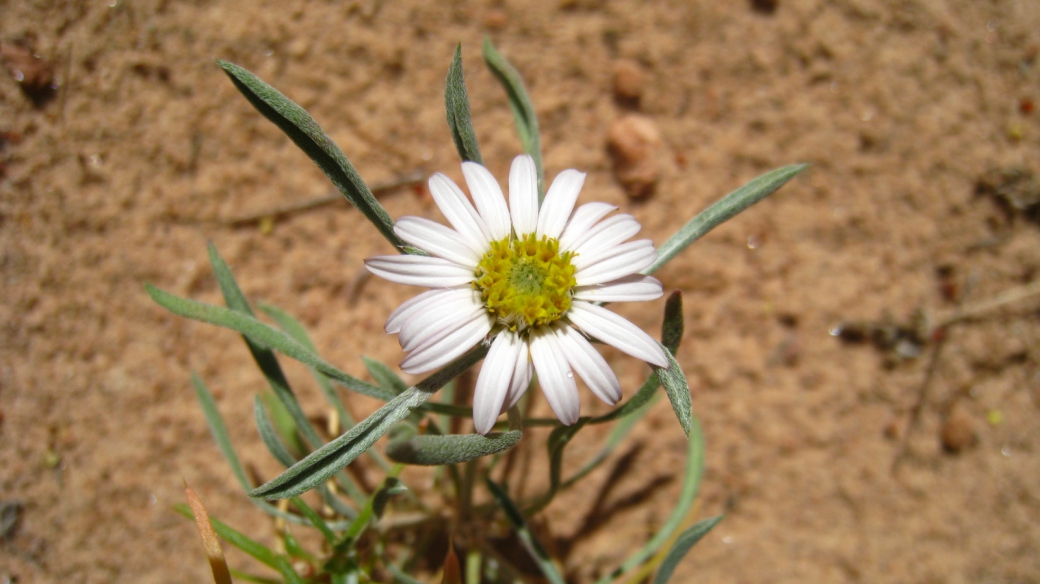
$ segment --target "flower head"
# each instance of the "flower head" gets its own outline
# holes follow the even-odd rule
[[[461,167],[473,200],[473,205],[455,183],[441,173],[431,176],[429,184],[434,200],[454,229],[420,217],[402,217],[393,228],[401,239],[430,255],[376,256],[365,261],[370,272],[396,283],[431,288],[401,305],[387,320],[386,331],[396,335],[407,354],[400,367],[408,373],[423,373],[441,367],[485,340],[491,345],[477,380],[474,398],[474,423],[477,433],[489,433],[499,415],[517,402],[536,372],[547,401],[562,423],[569,425],[578,420],[580,403],[574,376],[576,372],[595,395],[612,406],[621,398],[620,384],[605,359],[590,345],[590,336],[656,366],[667,367],[667,357],[659,345],[640,328],[596,303],[653,300],[663,295],[660,281],[638,273],[657,259],[651,240],[628,241],[641,227],[630,214],[607,216],[618,208],[605,203],[590,203],[574,208],[586,175],[567,169],[556,177],[539,207],[535,164],[530,156],[518,156],[510,167],[508,204],[495,178],[481,165],[465,161]]]

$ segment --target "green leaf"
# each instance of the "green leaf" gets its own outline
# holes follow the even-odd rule
[[[682,295],[680,290],[675,290],[669,296],[666,302],[664,317],[662,327],[662,343],[672,354],[676,353],[681,342],[684,331],[684,320],[682,300]]]
[[[523,150],[533,158],[536,166],[538,181],[539,205],[544,197],[545,192],[543,167],[538,125],[534,108],[524,87],[522,79],[516,68],[496,50],[489,39],[485,38],[483,46],[483,56],[486,64],[502,85],[506,91],[509,105],[513,113],[517,130]]]
[[[254,402],[254,417],[263,442],[275,458],[283,465],[288,468],[296,463],[296,459],[284,446],[270,421],[262,400],[258,396]],[[317,487],[324,501],[334,510],[345,517],[352,519],[357,516],[357,511],[335,496],[327,486],[323,484]],[[365,497],[358,486],[347,477],[337,473],[337,477],[355,501],[364,501]]]
[[[288,313],[272,305],[261,304],[260,308],[278,323],[279,327],[291,337],[312,352],[317,353],[316,349],[308,334],[302,324]],[[327,377],[313,368],[309,368],[323,394],[335,410],[339,418],[341,427],[347,429],[353,427],[356,422],[345,406]],[[390,469],[390,464],[378,450],[369,450],[368,453],[384,471]]]
[[[486,484],[496,502],[503,510],[506,517],[513,527],[531,557],[536,563],[548,581],[552,584],[565,584],[563,577],[541,543],[535,538],[522,514],[515,504],[508,496],[504,489],[485,476]]]
[[[350,549],[374,518],[378,519],[382,517],[387,502],[390,497],[401,493],[405,490],[398,478],[405,465],[397,464],[392,467],[390,472],[376,492],[371,495],[357,517],[343,535],[340,543],[335,546],[338,551]]]
[[[193,371],[191,378],[194,388],[213,438],[227,461],[240,485],[248,492],[252,488],[228,435],[227,428],[218,410],[211,392],[199,377]]]
[[[408,385],[391,369],[381,362],[362,356],[361,358],[366,368],[378,385],[383,388],[396,394],[399,394],[407,389]]]
[[[471,161],[482,164],[482,160],[472,122],[467,90],[465,85],[461,53],[461,44],[457,44],[446,82],[445,97],[445,103],[448,124],[456,147],[460,157],[464,161]]]
[[[691,417],[691,424],[689,434],[685,475],[679,498],[675,507],[669,517],[659,531],[652,537],[648,543],[631,556],[618,568],[599,579],[596,584],[608,584],[621,575],[640,565],[655,554],[670,538],[683,522],[690,509],[699,489],[704,466],[704,443],[700,425],[696,417]]]
[[[266,565],[278,571],[288,584],[303,584],[303,580],[298,576],[286,558],[274,552],[265,546],[253,540],[222,522],[214,518],[210,518],[214,530],[220,538]],[[194,520],[194,515],[188,505],[178,504],[173,507],[176,512],[189,519]]]
[[[670,365],[667,369],[657,369],[657,373],[668,396],[675,414],[685,433],[689,435],[693,417],[690,392],[686,376],[670,351],[664,348]]]
[[[476,434],[460,435],[421,435],[402,440],[393,441],[386,447],[386,454],[394,461],[414,465],[445,465],[465,462],[507,450],[516,444],[521,438],[521,431],[509,431],[501,433],[492,433],[486,436]]]
[[[297,508],[322,534],[329,544],[335,544],[337,539],[335,535],[324,520],[308,505],[300,497],[295,497],[290,500]]]
[[[304,414],[273,352],[266,347],[260,346],[245,335],[244,339],[253,357],[285,411],[291,419],[292,424],[286,424],[283,416],[279,416],[279,427],[293,443],[294,447],[300,447],[296,437],[298,430],[314,448],[319,447],[323,442]],[[237,284],[230,269],[213,243],[209,241],[207,248],[210,262],[228,308],[251,317],[255,316],[246,298]]]
[[[290,467],[297,461],[284,445],[280,439],[277,432],[270,422],[266,409],[260,396],[255,396],[254,401],[254,416],[257,427],[263,442],[272,455],[286,468]]]
[[[276,125],[317,164],[344,196],[370,220],[390,243],[402,251],[407,246],[393,231],[393,220],[380,204],[342,151],[304,109],[242,67],[218,59],[217,64],[224,70],[236,87],[258,111]]]
[[[724,197],[693,218],[683,227],[658,248],[657,260],[641,273],[651,274],[662,267],[688,246],[716,227],[774,192],[795,176],[807,168],[808,164],[797,164],[776,169],[758,177]]]
[[[428,400],[439,388],[484,357],[488,348],[479,345],[452,363],[396,397],[344,434],[309,455],[269,482],[250,492],[251,497],[267,499],[282,499],[294,496],[318,486],[338,471],[346,466],[369,448],[395,424],[404,418],[414,409]]]
[[[228,435],[226,426],[216,407],[212,394],[199,377],[193,373],[192,378],[195,390],[214,439],[243,489],[247,493],[253,488],[247,478],[239,459],[232,446]],[[296,515],[284,512],[262,500],[253,499],[253,503],[259,507],[268,514],[296,524],[307,525],[307,521]],[[352,509],[350,512],[339,511],[347,517],[353,517],[354,513]],[[336,527],[341,528],[337,522]]]
[[[677,565],[694,545],[716,525],[723,519],[722,515],[702,520],[679,535],[663,561],[654,579],[653,584],[666,584],[670,579]]]
[[[220,326],[234,330],[248,337],[259,346],[276,350],[287,356],[313,368],[349,389],[367,396],[387,401],[394,397],[392,393],[352,377],[329,364],[285,333],[257,320],[251,316],[217,306],[175,296],[146,283],[146,290],[153,300],[168,310],[180,316]]]
[[[547,445],[550,462],[550,486],[546,493],[535,500],[526,511],[528,515],[532,515],[542,510],[551,502],[558,490],[561,482],[561,474],[562,458],[565,447],[573,437],[589,420],[588,418],[580,418],[577,422],[570,426],[560,426],[554,429],[550,434]]]

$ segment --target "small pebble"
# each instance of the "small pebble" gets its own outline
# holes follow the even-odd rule
[[[55,81],[53,66],[38,55],[34,53],[31,47],[5,42],[0,45],[0,55],[10,74],[18,83],[24,95],[37,107],[41,107],[56,96],[58,87]]]
[[[492,8],[485,13],[483,19],[483,23],[485,27],[491,30],[502,30],[508,23],[508,16],[505,10],[498,8]]]
[[[660,168],[655,154],[662,142],[658,128],[652,120],[644,116],[636,114],[629,114],[614,121],[608,130],[607,141],[608,150],[613,160],[615,176],[631,199],[644,199],[653,193],[660,175]]]
[[[621,105],[638,108],[645,84],[645,75],[639,63],[631,59],[623,59],[616,62],[614,66],[613,83],[614,99]]]
[[[944,450],[949,453],[956,454],[976,444],[977,440],[973,422],[969,415],[961,411],[954,411],[945,421],[941,427],[940,436]]]
[[[779,4],[779,0],[751,0],[752,9],[757,12],[765,14],[774,14]]]

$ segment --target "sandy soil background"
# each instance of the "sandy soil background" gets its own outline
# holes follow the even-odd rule
[[[675,582],[1040,582],[1040,304],[1033,298],[1009,302],[948,327],[916,424],[910,424],[937,342],[910,331],[917,313],[940,319],[1036,281],[1040,267],[1036,173],[1040,170],[1040,3],[1025,0],[674,1],[308,2],[286,8],[281,2],[116,0],[94,3],[0,2],[0,133],[0,500],[21,503],[0,544],[0,582],[202,582],[209,575],[194,528],[171,511],[187,480],[217,516],[270,544],[276,538],[269,523],[244,499],[210,437],[188,381],[194,369],[213,387],[242,457],[268,477],[277,469],[255,435],[250,402],[264,384],[236,334],[167,315],[144,295],[144,282],[212,303],[220,299],[204,253],[207,239],[216,243],[252,299],[278,305],[305,320],[325,358],[364,378],[359,353],[396,363],[401,349],[380,330],[387,313],[414,291],[376,280],[354,285],[363,260],[390,247],[344,202],[279,220],[270,232],[230,220],[325,194],[332,188],[314,165],[240,96],[212,60],[220,57],[245,66],[308,109],[372,184],[437,170],[462,178],[443,114],[443,82],[455,44],[461,42],[477,131],[487,166],[501,178],[519,148],[503,93],[481,62],[479,46],[486,35],[521,69],[539,112],[548,178],[572,166],[590,173],[581,200],[606,200],[637,216],[648,236],[661,243],[699,209],[766,170],[798,161],[813,167],[774,196],[706,237],[658,274],[667,288],[685,292],[687,332],[680,353],[709,445],[699,515],[728,515],[680,566]],[[684,441],[668,405],[661,402],[631,438],[640,446],[631,471],[609,485],[609,465],[547,509],[549,530],[570,545],[561,559],[572,581],[584,583],[612,566],[666,517],[678,492]],[[657,191],[642,201],[630,200],[615,176],[606,144],[609,127],[633,107],[615,96],[615,71],[637,76],[641,111],[659,132]],[[406,187],[382,195],[390,214],[441,217],[428,197]],[[607,503],[636,500],[587,531],[592,496],[609,486]],[[644,365],[608,352],[629,396],[644,375]],[[309,414],[320,415],[322,403],[302,368],[289,365]],[[649,331],[659,327],[662,301],[621,311]],[[575,465],[599,448],[593,431],[567,451]],[[858,332],[896,342],[852,342]]]

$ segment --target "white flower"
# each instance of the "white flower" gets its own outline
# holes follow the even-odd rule
[[[397,335],[407,356],[400,365],[405,372],[416,374],[442,367],[486,339],[491,345],[476,383],[473,408],[475,430],[483,435],[490,431],[501,413],[517,403],[536,371],[546,399],[561,422],[569,426],[579,418],[579,398],[574,373],[603,401],[613,406],[623,395],[617,377],[586,337],[592,337],[655,366],[668,367],[665,353],[653,339],[635,325],[595,303],[652,300],[663,295],[660,281],[637,273],[654,263],[657,255],[650,239],[625,242],[639,231],[641,225],[627,213],[604,218],[618,207],[596,201],[574,208],[586,174],[566,169],[556,177],[539,208],[535,164],[529,155],[515,158],[509,176],[509,206],[496,179],[482,165],[464,161],[462,170],[476,209],[453,181],[439,172],[428,180],[433,198],[454,229],[420,217],[402,217],[393,231],[407,243],[426,252],[430,256],[404,255],[372,257],[365,264],[373,274],[397,283],[432,288],[402,304],[387,320],[386,332]]]

